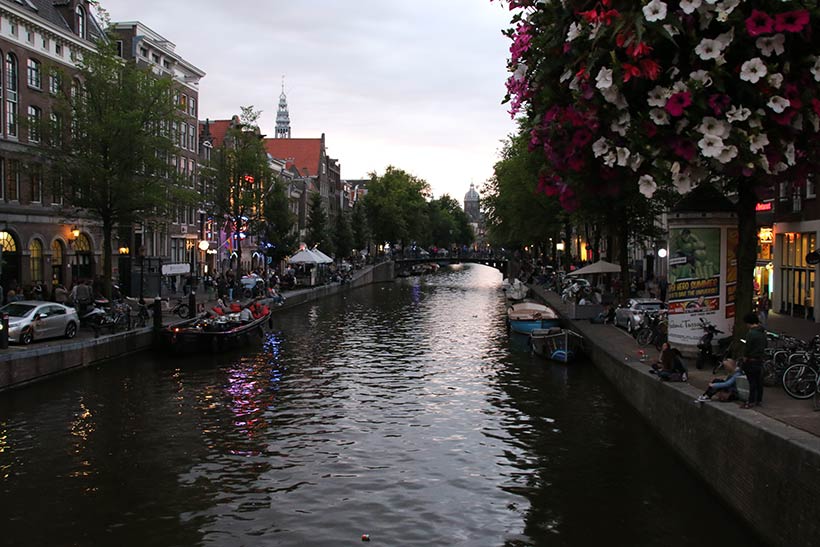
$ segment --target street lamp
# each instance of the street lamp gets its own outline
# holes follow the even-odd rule
[[[198,247],[201,252],[201,258],[197,277],[200,277],[202,274],[203,266],[205,258],[205,255],[208,250],[210,246],[209,242],[206,240],[199,240]]]
[[[139,299],[139,303],[143,305],[145,304],[144,297],[144,262],[145,248],[144,246],[140,246],[138,251],[140,260],[140,282]]]

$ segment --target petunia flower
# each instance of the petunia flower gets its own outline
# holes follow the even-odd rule
[[[729,162],[733,159],[738,156],[738,148],[733,145],[725,146],[717,157],[717,159],[720,163],[725,164]]]
[[[716,40],[712,39],[704,38],[700,42],[695,48],[695,53],[703,60],[711,60],[716,59],[722,55],[722,47]]]
[[[776,89],[780,88],[783,82],[784,76],[780,73],[773,73],[768,75],[766,79],[769,85]]]
[[[616,147],[617,165],[624,167],[627,166],[628,161],[631,155],[631,151],[624,147]]]
[[[640,193],[644,195],[647,198],[651,198],[654,194],[657,189],[657,184],[654,179],[651,175],[645,174],[640,177],[638,181],[638,186]]]
[[[612,69],[601,67],[596,77],[596,87],[599,89],[609,89],[612,85]]]
[[[667,13],[667,7],[666,3],[659,0],[653,0],[646,5],[642,9],[644,16],[647,22],[655,22],[665,20]]]
[[[786,32],[797,33],[801,32],[808,24],[810,20],[809,12],[805,9],[780,13],[775,15],[774,24],[774,30],[777,32]]]
[[[680,7],[684,13],[688,15],[691,14],[701,6],[702,0],[680,0]]]
[[[676,93],[670,96],[666,103],[665,108],[674,118],[683,115],[685,108],[692,104],[692,100],[691,93],[687,91]]]
[[[654,124],[659,125],[669,125],[669,115],[666,110],[659,108],[654,108],[650,110],[649,115]]]
[[[712,94],[708,99],[707,103],[712,110],[715,116],[720,116],[730,106],[731,100],[729,96],[724,94]]]
[[[811,67],[811,72],[814,77],[815,81],[820,82],[820,57],[819,57],[815,59],[815,62],[812,68]]]
[[[760,58],[756,57],[747,61],[742,64],[740,76],[741,80],[747,81],[751,83],[756,83],[767,74],[767,67]]]
[[[775,95],[771,97],[767,104],[768,107],[778,114],[784,112],[786,108],[788,108],[790,104],[789,100],[783,97]]]
[[[647,99],[648,106],[659,107],[664,107],[666,104],[668,99],[671,95],[671,91],[669,89],[659,86],[657,86],[648,92]],[[819,73],[820,75],[820,59],[817,65]]]
[[[610,149],[610,145],[605,137],[601,137],[594,142],[592,146],[593,154],[596,158],[604,155],[608,153]]]
[[[731,131],[731,126],[726,122],[716,119],[717,118],[707,116],[703,118],[700,125],[695,129],[699,132],[705,135],[710,135],[722,138],[727,138]]]
[[[740,122],[744,121],[749,118],[751,114],[751,110],[742,106],[737,107],[733,106],[726,113],[727,120],[731,123],[732,122]]]
[[[772,36],[764,36],[757,39],[755,43],[763,56],[770,57],[772,54],[777,55],[781,55],[785,50],[784,46],[785,42],[785,36],[781,32]]]
[[[709,158],[717,158],[724,149],[724,144],[722,138],[711,135],[705,135],[697,142],[703,156]]]
[[[749,148],[752,153],[757,153],[763,150],[770,142],[767,135],[764,132],[759,134],[750,136],[749,139]]]
[[[774,30],[775,24],[774,26],[775,20],[766,13],[755,9],[752,12],[745,22],[748,34],[753,37],[767,34],[771,34]]]

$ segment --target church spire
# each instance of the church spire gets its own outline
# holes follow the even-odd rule
[[[284,86],[284,74],[282,77],[282,90],[279,99],[276,121],[275,138],[291,138],[290,122],[286,96]]]

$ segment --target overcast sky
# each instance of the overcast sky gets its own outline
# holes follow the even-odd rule
[[[272,137],[283,74],[294,138],[313,138],[325,133],[329,154],[340,161],[343,179],[365,178],[370,171],[382,173],[387,165],[395,165],[429,182],[437,198],[446,192],[461,202],[472,181],[479,189],[490,175],[502,140],[515,128],[502,101],[509,42],[501,33],[509,21],[509,10],[498,3],[485,0],[101,0],[113,21],[139,21],[175,44],[177,53],[207,73],[200,85],[200,118],[226,119],[239,112],[239,106],[251,105],[262,111],[261,129]]]

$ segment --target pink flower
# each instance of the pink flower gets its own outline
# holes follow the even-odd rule
[[[642,71],[638,67],[628,63],[623,63],[622,68],[624,73],[623,76],[623,81],[627,82],[634,77],[640,77]]]
[[[819,116],[820,116],[820,100],[816,99],[817,98],[812,98],[812,107],[815,113]]]
[[[800,92],[796,84],[786,84],[784,87],[784,97],[789,100],[789,107],[791,108],[800,109],[803,104],[800,98]]]
[[[559,197],[559,202],[564,210],[571,212],[575,211],[578,208],[579,204],[578,200],[574,192],[571,188],[565,187],[564,188]]]
[[[774,19],[764,12],[757,10],[752,10],[751,14],[745,21],[748,34],[753,37],[765,34],[771,34],[774,30]]]
[[[687,91],[672,94],[669,98],[665,106],[666,111],[673,117],[678,117],[683,115],[685,108],[692,104],[691,92]]]
[[[783,113],[779,114],[774,113],[770,115],[774,121],[780,125],[786,126],[791,124],[792,120],[798,112],[797,110],[792,108],[787,108]]]
[[[708,104],[711,109],[716,116],[721,116],[726,109],[730,106],[731,100],[729,96],[724,94],[712,94],[708,99]]]
[[[587,146],[592,140],[593,135],[589,130],[585,128],[581,128],[573,134],[572,143],[576,148],[583,148]]]
[[[777,32],[787,32],[798,33],[802,31],[806,25],[808,25],[810,18],[808,11],[804,9],[794,11],[786,12],[775,15],[774,24],[774,30]]]
[[[695,156],[697,152],[697,149],[694,143],[690,141],[682,139],[679,139],[673,142],[673,149],[674,153],[683,159],[687,161],[691,161]]]

